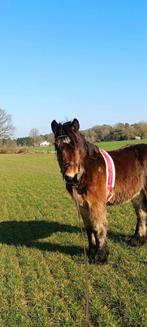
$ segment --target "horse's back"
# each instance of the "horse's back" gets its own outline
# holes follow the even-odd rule
[[[116,171],[116,185],[115,190],[116,202],[120,203],[130,199],[136,194],[142,190],[140,189],[147,189],[147,144],[134,144],[136,145],[131,145],[111,151],[109,153],[113,159]]]
[[[119,163],[121,160],[128,159],[128,164],[131,164],[132,160],[136,160],[143,166],[147,169],[147,144],[141,143],[142,144],[137,144],[125,146],[115,150],[109,151],[109,153],[116,162],[118,159]]]

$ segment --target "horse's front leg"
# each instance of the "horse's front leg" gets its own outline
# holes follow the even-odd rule
[[[89,258],[90,262],[101,264],[107,262],[108,250],[106,246],[107,229],[106,210],[106,206],[100,202],[99,201],[99,205],[97,201],[91,205],[91,201],[84,201],[82,205],[80,205],[80,213],[83,219],[85,227],[87,232],[89,247],[89,252],[88,250]]]
[[[100,205],[93,205],[91,208],[91,221],[92,231],[95,238],[95,252],[93,260],[94,263],[98,264],[102,264],[106,262],[107,262],[107,260],[109,252],[106,244],[107,234],[107,227],[106,210],[106,206],[100,203],[98,204]]]
[[[89,201],[83,201],[82,205],[79,206],[80,210],[80,213],[82,217],[87,233],[88,239],[88,243],[89,247],[88,251],[88,255],[90,259],[92,262],[95,255],[96,249],[96,242],[91,222],[91,205],[87,202]]]
[[[96,243],[94,234],[92,230],[91,226],[87,226],[86,228],[88,239],[89,248],[88,255],[90,259],[90,261],[93,261],[95,256],[96,250]]]

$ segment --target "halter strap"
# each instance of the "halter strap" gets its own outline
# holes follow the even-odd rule
[[[60,135],[56,138],[60,139],[58,138],[65,138],[69,136],[65,134],[61,134],[63,135]]]
[[[104,150],[100,148],[99,149],[99,150],[104,159],[106,167],[106,184],[107,196],[106,201],[109,202],[113,195],[113,193],[112,195],[113,189],[115,185],[115,167],[114,162],[112,158],[109,154],[109,153]]]

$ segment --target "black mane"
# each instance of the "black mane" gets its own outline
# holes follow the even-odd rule
[[[86,153],[89,157],[93,157],[96,158],[96,157],[99,152],[99,150],[97,146],[91,143],[87,140],[86,140],[85,136],[80,133],[79,133],[81,138],[82,138],[84,146],[84,149]]]

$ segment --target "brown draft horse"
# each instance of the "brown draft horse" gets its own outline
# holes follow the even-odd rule
[[[106,169],[105,162],[100,152],[98,147],[88,142],[85,138],[79,131],[79,123],[76,118],[71,122],[67,122],[63,124],[58,123],[54,120],[51,125],[55,138],[55,147],[61,172],[66,183],[66,188],[71,195],[78,203],[81,215],[87,232],[89,244],[89,257],[90,261],[98,264],[106,262],[109,251],[106,245],[107,227],[106,210],[106,206],[112,204],[119,204],[131,200],[137,216],[137,223],[135,232],[130,240],[130,244],[134,246],[143,245],[147,240],[147,144],[141,144],[133,145],[111,151],[109,153],[114,162],[116,174],[116,180],[111,199],[107,204],[106,197]]]

